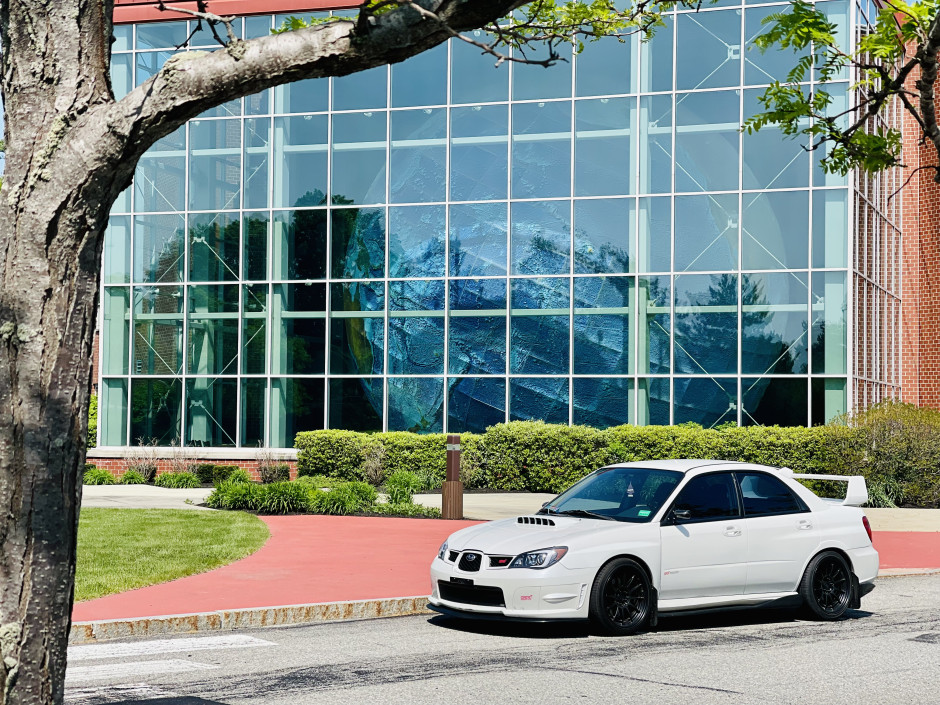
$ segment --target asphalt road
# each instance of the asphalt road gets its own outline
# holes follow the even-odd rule
[[[184,637],[161,641],[138,641],[71,647],[66,702],[75,705],[147,703],[151,705],[288,704],[446,703],[479,705],[489,703],[643,703],[840,705],[940,704],[940,575],[879,579],[877,589],[863,600],[863,609],[836,623],[805,622],[784,611],[717,613],[663,619],[657,631],[622,639],[594,636],[583,626],[511,625],[447,620],[441,617],[412,617]]]

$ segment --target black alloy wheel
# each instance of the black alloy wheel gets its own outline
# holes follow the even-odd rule
[[[815,556],[808,565],[800,586],[800,593],[805,606],[813,617],[823,620],[834,620],[843,616],[848,609],[852,596],[852,574],[843,556],[833,551],[828,551]]]
[[[651,612],[652,590],[647,572],[635,561],[628,558],[620,558],[611,561],[601,568],[594,582],[591,593],[590,606],[590,617],[595,626],[606,634],[621,636],[633,634],[647,625]]]

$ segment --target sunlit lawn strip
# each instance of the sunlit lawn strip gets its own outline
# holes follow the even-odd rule
[[[191,510],[86,508],[81,511],[78,536],[75,600],[80,601],[129,590],[207,571],[245,557],[260,548],[270,536],[267,526],[254,515],[240,512],[212,512]]]

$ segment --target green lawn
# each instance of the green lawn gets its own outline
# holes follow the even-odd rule
[[[167,581],[189,575],[204,572],[247,556],[262,546],[269,537],[267,526],[254,515],[241,512],[218,512],[160,509],[120,509],[86,508],[81,511],[78,536],[75,600],[80,601]]]

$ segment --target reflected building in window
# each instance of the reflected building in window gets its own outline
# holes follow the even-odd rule
[[[122,446],[154,438],[159,445],[226,447],[291,447],[296,432],[334,427],[364,431],[475,432],[518,418],[606,427],[624,424],[803,425],[824,423],[854,406],[897,394],[898,278],[866,255],[876,247],[897,258],[899,210],[887,202],[893,173],[872,182],[822,172],[817,153],[769,128],[750,136],[738,129],[769,82],[783,78],[798,56],[753,49],[763,19],[786,5],[724,1],[697,11],[670,14],[652,41],[603,39],[550,68],[495,62],[464,42],[450,42],[401,63],[339,78],[302,81],[224,104],[159,141],[140,161],[132,187],[116,202],[105,241],[99,369],[99,446]],[[119,96],[152,76],[196,27],[191,21],[116,25],[113,61],[114,87]],[[866,14],[843,0],[819,2],[848,46]],[[244,37],[265,36],[285,18],[258,14],[236,22]],[[835,113],[847,103],[851,75],[830,90]],[[212,48],[207,31],[194,32],[193,47]]]

